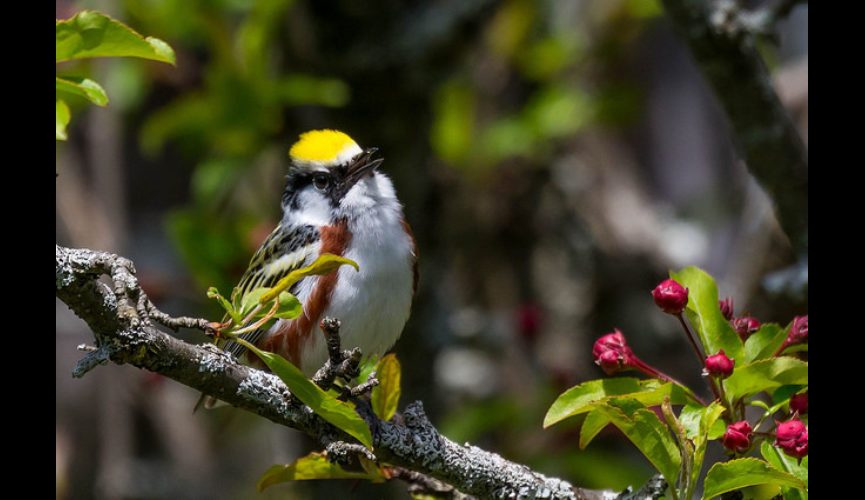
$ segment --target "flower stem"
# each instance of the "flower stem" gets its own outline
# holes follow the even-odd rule
[[[695,340],[690,328],[685,321],[682,313],[676,314],[676,316],[684,330],[688,339],[690,342],[696,354],[701,365],[705,362],[705,355],[701,351],[698,345]]]
[[[773,355],[773,357],[777,357],[782,354],[785,349],[790,346],[786,338],[782,344]]]
[[[668,375],[652,367],[644,362],[636,356],[632,356],[630,359],[631,366],[651,377],[657,378],[663,381],[672,383],[687,389],[685,385]],[[706,406],[705,402],[695,394],[689,394],[698,401],[701,405]]]

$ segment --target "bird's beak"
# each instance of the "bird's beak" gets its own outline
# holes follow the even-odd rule
[[[378,148],[368,148],[349,165],[343,182],[344,186],[344,192],[350,190],[353,185],[381,164],[384,160],[383,158],[373,159],[373,155],[378,151]]]

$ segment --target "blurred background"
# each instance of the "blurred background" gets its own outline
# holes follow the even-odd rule
[[[604,375],[592,362],[591,345],[598,336],[620,327],[641,358],[706,393],[697,364],[674,319],[657,311],[648,292],[673,269],[696,264],[717,277],[721,296],[733,296],[737,312],[784,324],[807,311],[807,264],[792,252],[773,215],[769,201],[738,159],[724,114],[655,0],[440,0],[435,2],[270,0],[56,0],[56,18],[68,18],[84,8],[98,9],[174,47],[177,67],[127,58],[58,65],[58,72],[91,77],[104,85],[112,101],[106,109],[74,102],[68,142],[57,142],[56,237],[58,244],[114,251],[134,260],[144,288],[167,313],[219,318],[220,310],[204,296],[208,285],[230,290],[260,243],[277,222],[289,147],[304,130],[327,127],[344,130],[363,147],[379,146],[419,244],[421,280],[411,319],[394,350],[403,364],[403,405],[420,398],[434,423],[452,440],[475,444],[584,487],[621,489],[644,482],[653,472],[648,462],[615,429],[609,428],[584,451],[579,451],[577,426],[564,424],[543,431],[542,417],[556,396],[570,386]],[[71,378],[80,343],[93,343],[87,327],[58,300],[56,307],[56,422],[57,498],[141,499],[182,498],[408,498],[404,484],[373,485],[354,481],[302,482],[255,493],[256,479],[272,464],[289,462],[313,450],[306,436],[234,408],[191,414],[198,393],[166,378],[126,366],[99,367],[82,379]],[[772,73],[780,96],[807,142],[808,88],[808,7],[805,3],[778,25],[778,43],[761,41],[760,50]],[[205,342],[202,334],[180,332],[190,342]]]

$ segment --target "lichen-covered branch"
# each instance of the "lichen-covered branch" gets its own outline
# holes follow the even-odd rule
[[[806,147],[775,92],[770,76],[756,48],[751,31],[753,22],[746,22],[737,4],[728,0],[709,2],[702,0],[662,0],[666,12],[676,29],[688,44],[702,72],[712,87],[728,117],[736,139],[741,148],[749,170],[774,201],[779,222],[798,254],[806,254],[808,242],[808,164]],[[774,16],[787,14],[794,2],[784,2]]]
[[[276,376],[238,363],[229,355],[211,344],[191,345],[154,328],[147,313],[156,308],[142,305],[147,298],[139,288],[131,262],[115,255],[84,249],[72,249],[56,246],[56,295],[91,327],[98,347],[89,351],[76,369],[77,377],[107,361],[122,364],[126,363],[161,374],[241,408],[254,412],[276,423],[297,429],[313,437],[325,448],[352,450],[350,437],[317,416],[311,409],[292,397],[283,382]],[[440,434],[427,418],[419,401],[409,405],[402,414],[387,422],[365,414],[373,434],[375,458],[418,474],[404,474],[401,479],[430,487],[440,481],[452,486],[461,494],[484,498],[557,498],[604,499],[618,498],[615,493],[577,488],[562,480],[549,477],[474,446],[456,444]],[[666,486],[662,482],[637,496],[629,492],[627,498],[660,498]],[[188,319],[191,326],[207,329],[207,321]],[[99,280],[100,275],[109,275],[115,286],[109,286]]]

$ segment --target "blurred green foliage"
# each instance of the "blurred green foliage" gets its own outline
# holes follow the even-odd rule
[[[55,26],[56,48],[56,64],[77,60],[108,57],[133,57],[175,64],[175,55],[173,49],[163,41],[152,37],[144,37],[122,23],[100,12],[85,10],[67,19],[57,20]],[[63,77],[56,77],[56,140],[67,140],[66,128],[71,117],[68,101],[82,98],[99,106],[107,106],[108,96],[100,84],[88,78],[67,75]]]
[[[232,1],[126,0],[125,5],[138,24],[182,45],[179,74],[198,72],[189,79],[173,83],[179,87],[174,98],[149,115],[141,127],[140,138],[143,150],[153,156],[160,154],[171,144],[196,164],[191,180],[192,204],[171,214],[167,221],[171,236],[199,284],[229,288],[259,242],[254,232],[265,235],[274,223],[281,186],[273,186],[273,176],[260,174],[283,159],[290,141],[284,118],[285,109],[297,106],[342,107],[351,99],[348,86],[337,78],[310,74],[298,65],[292,64],[290,50],[282,39],[285,23],[294,4],[291,0]]]

